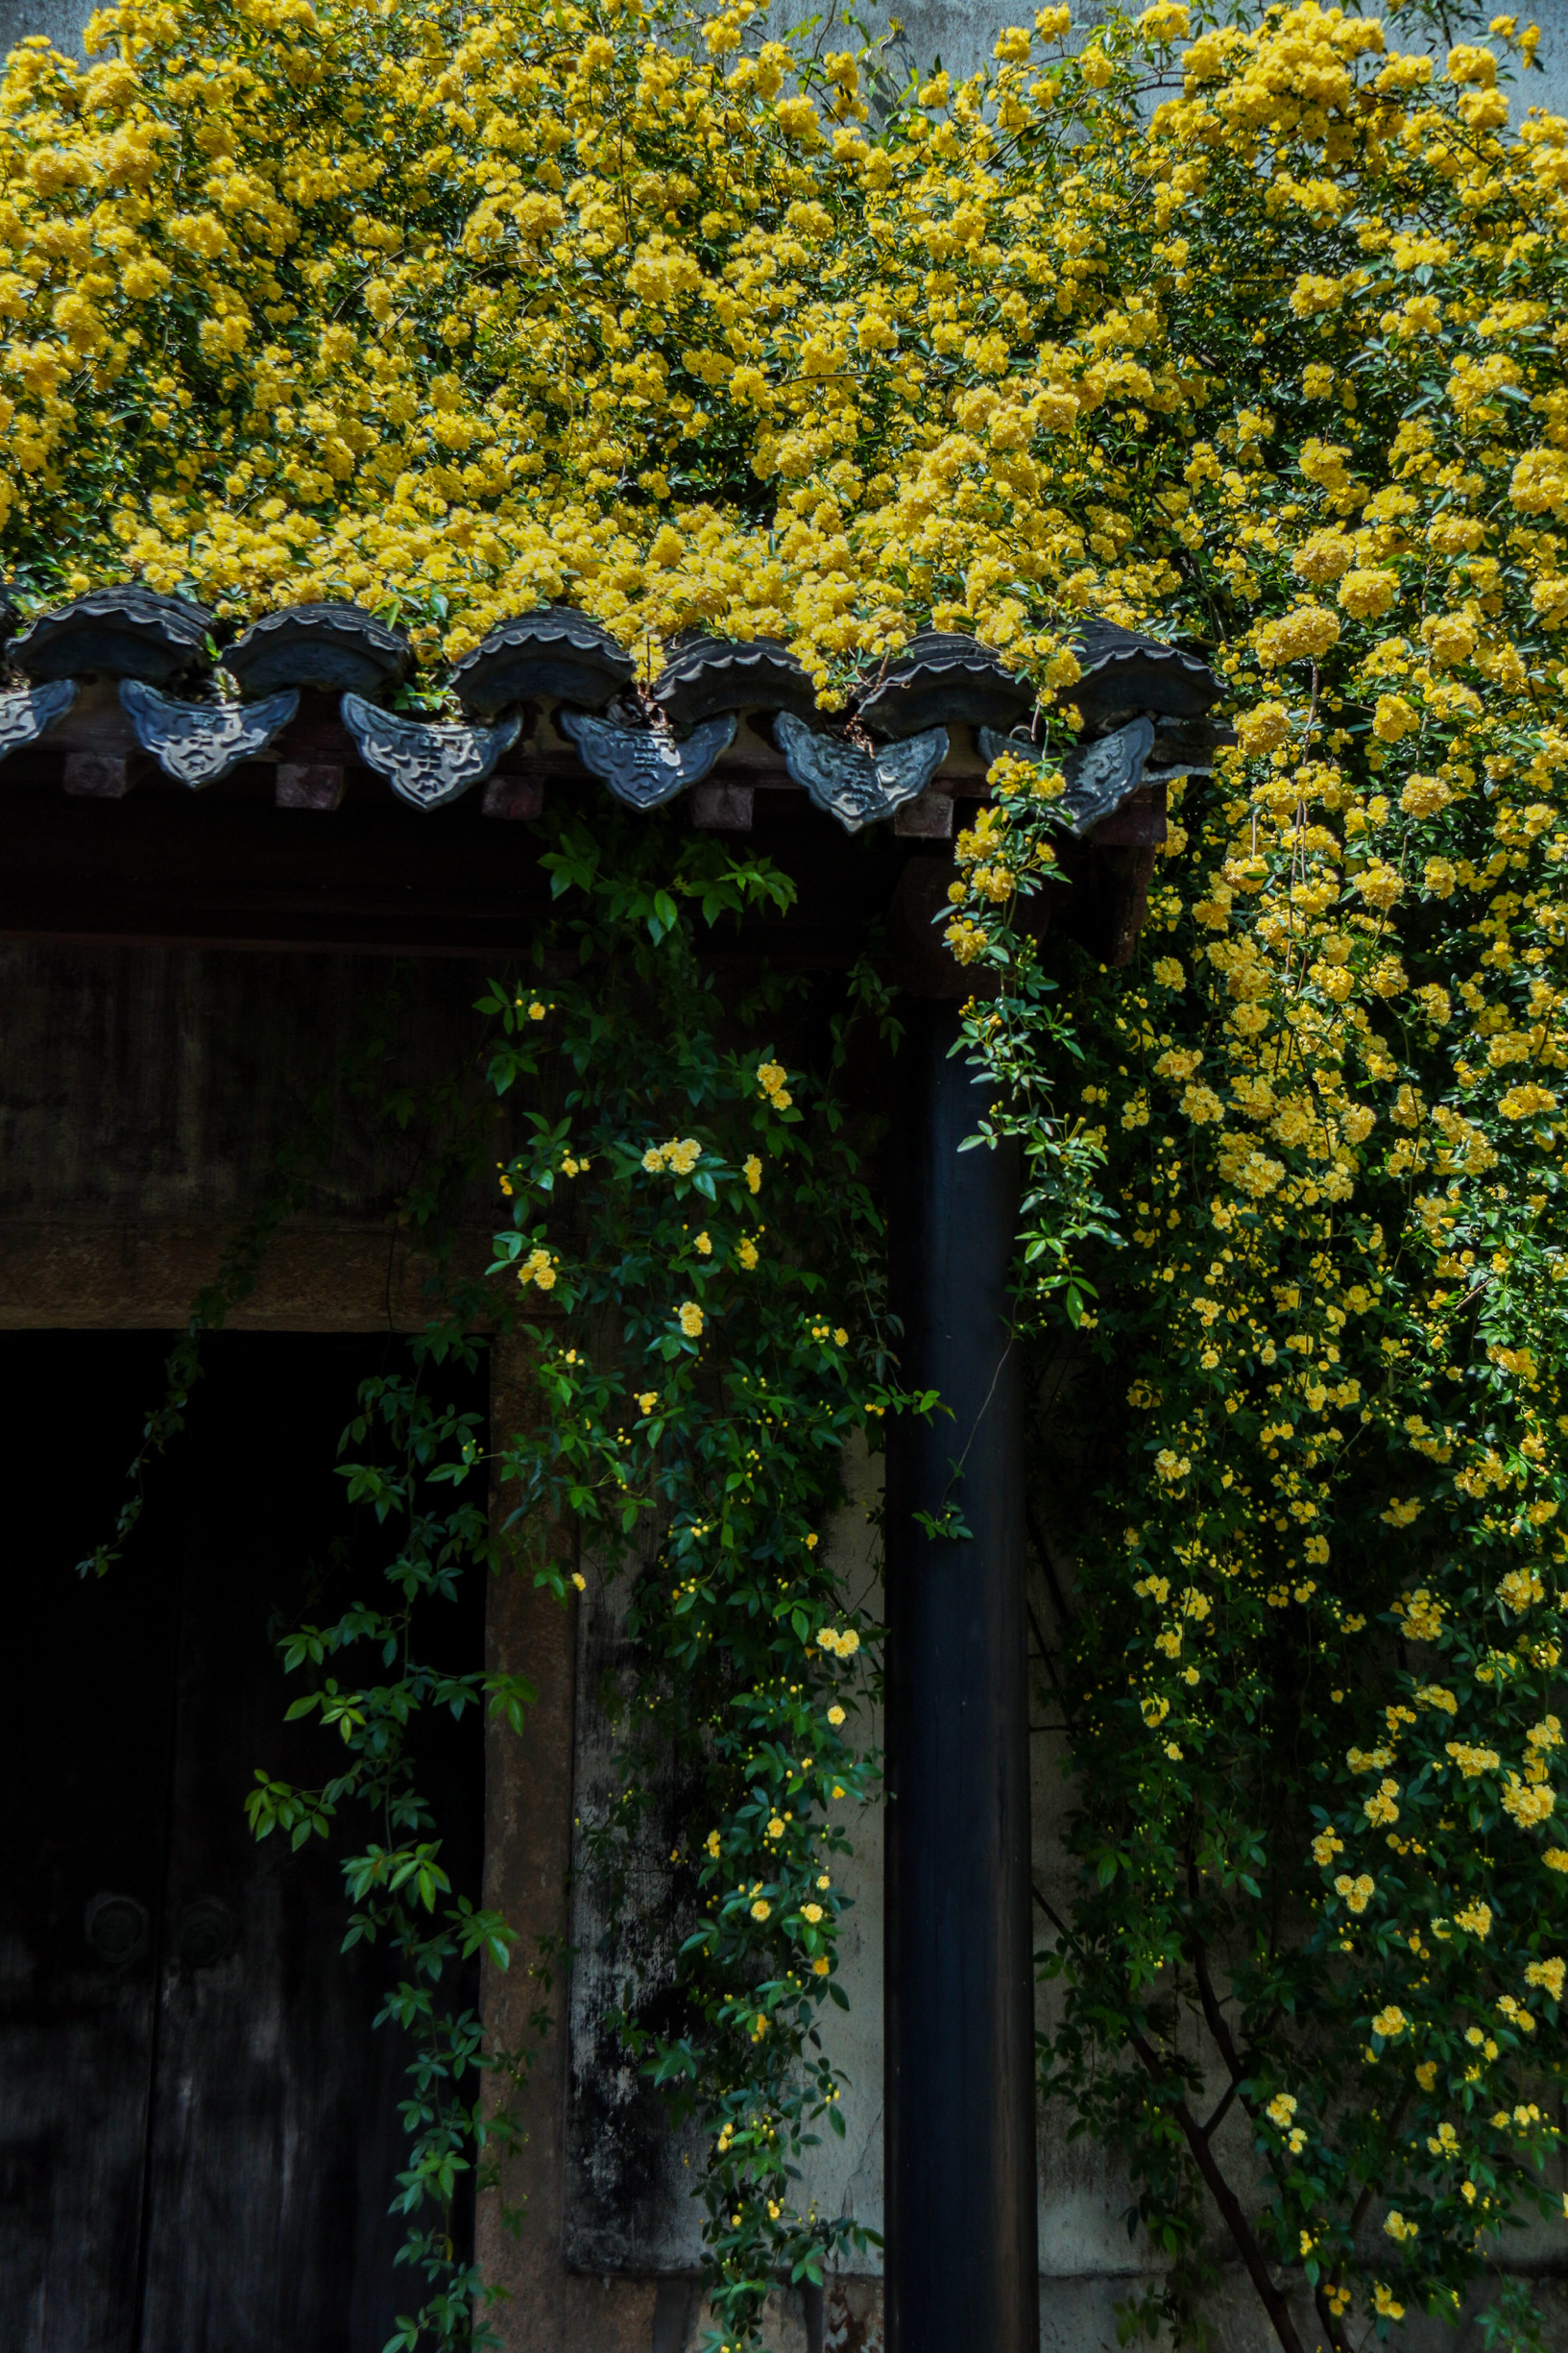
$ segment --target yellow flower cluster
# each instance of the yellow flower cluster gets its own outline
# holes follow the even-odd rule
[[[1366,2060],[1398,2076],[1442,2180],[1380,2140],[1404,2278],[1422,2298],[1534,2192],[1527,2159],[1485,2143],[1456,2168],[1437,2101],[1487,2102],[1543,2055],[1517,1992],[1565,1871],[1551,1737],[1568,1577],[1568,1351],[1560,1341],[1568,994],[1568,123],[1509,112],[1510,19],[1445,57],[1398,52],[1385,22],[1308,3],[1197,31],[1179,61],[1179,93],[1112,134],[1075,88],[1075,144],[1039,179],[1098,260],[1106,308],[1092,322],[1080,298],[1058,348],[1126,321],[1156,394],[1076,421],[1098,477],[1084,609],[1104,611],[1119,549],[1146,565],[1128,606],[1199,643],[1227,685],[1237,742],[1170,793],[1170,822],[1131,970],[1098,975],[1062,936],[1082,923],[1035,870],[1051,812],[1012,761],[993,768],[994,808],[960,844],[948,941],[997,991],[970,1007],[970,1034],[1001,1093],[1025,1079],[1052,1115],[1017,1114],[1037,1180],[1025,1239],[1057,1348],[1077,1326],[1073,1373],[1120,1516],[1071,1531],[1086,1630],[1064,1680],[1086,1794],[1073,1831],[1104,1892],[1078,1904],[1069,1979],[1083,1988],[1055,2053],[1085,2113],[1137,2141],[1138,2069],[1116,2096],[1095,2080],[1097,2003],[1122,2012],[1143,1973],[1190,1965],[1192,1933],[1157,1927],[1195,1898],[1182,1859],[1197,1852],[1266,1881],[1264,1907],[1299,1905],[1314,1926],[1266,1951],[1245,1906],[1202,1897],[1254,2050],[1337,2140],[1333,2093]],[[1347,2216],[1312,2205],[1278,2114],[1276,2245],[1302,2248],[1326,2327],[1345,2311],[1353,2273],[1380,2315],[1402,2311],[1387,2283],[1366,2279]],[[1028,991],[1038,965],[1084,1057],[1083,1115],[1065,1116],[1053,1031]],[[1150,2004],[1147,2043],[1208,2031],[1197,1999],[1170,2029]],[[1315,2011],[1313,2041],[1280,2026],[1281,1986]],[[1077,519],[1065,448],[1047,494]],[[1129,1444],[1114,1463],[1100,1437],[1130,1407]],[[1320,2005],[1325,1954],[1344,2007]],[[1122,87],[1114,28],[1098,44]],[[1152,582],[1158,549],[1180,585]]]
[[[696,1139],[687,1138],[646,1148],[640,1164],[646,1172],[656,1174],[666,1170],[678,1176],[688,1176],[695,1169],[702,1155],[702,1144]]]
[[[1173,540],[1134,546],[1131,475],[1091,464],[1078,421],[1176,414],[1199,393],[1200,373],[1164,349],[1159,298],[1107,287],[1094,206],[1057,209],[1017,165],[1021,133],[1054,121],[1068,80],[1091,94],[1111,78],[1107,56],[1036,71],[1066,30],[1061,10],[1001,41],[990,90],[936,80],[873,136],[856,57],[769,42],[747,0],[707,18],[679,5],[508,6],[464,20],[429,0],[380,12],[334,0],[131,0],[94,19],[84,71],[36,40],[12,53],[0,95],[0,309],[14,327],[0,370],[10,465],[2,516],[25,589],[45,595],[133,573],[241,616],[314,595],[348,595],[412,622],[422,653],[457,656],[507,613],[561,598],[599,615],[651,665],[678,628],[790,637],[829,698],[848,665],[895,650],[923,619],[969,627],[1071,684],[1052,612],[1098,607],[1127,619],[1177,585]]]

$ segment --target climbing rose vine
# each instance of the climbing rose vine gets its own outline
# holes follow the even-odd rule
[[[0,92],[5,553],[24,604],[133,573],[209,599],[227,620],[314,595],[351,595],[413,627],[426,692],[495,619],[550,597],[598,614],[653,667],[680,629],[789,638],[831,705],[926,621],[977,632],[1055,697],[1032,760],[999,770],[996,805],[961,844],[948,940],[978,982],[970,1032],[1031,1153],[1025,1305],[1095,1443],[1096,1507],[1055,1529],[1075,1554],[1054,1664],[1071,1730],[1081,1883],[1050,1941],[1064,1995],[1047,2082],[1129,2154],[1170,2284],[1141,2317],[1188,2312],[1213,2195],[1285,2346],[1300,2344],[1298,2286],[1337,2353],[1423,2306],[1451,2313],[1532,2203],[1556,2209],[1568,1833],[1558,1808],[1565,1369],[1560,1281],[1568,540],[1567,126],[1509,98],[1533,43],[1508,19],[1455,46],[1311,3],[1219,24],[1166,1],[1071,43],[1065,7],[1001,35],[987,75],[893,89],[880,55],[774,42],[753,10],[367,8],[245,0],[239,6],[126,7],[100,19],[86,69],[24,43]],[[1049,803],[1086,613],[1200,647],[1225,679],[1237,743],[1179,793],[1137,962],[1106,974],[1063,940]],[[786,2195],[712,2213],[735,2341],[753,2341],[769,2249],[795,2244]],[[672,1193],[711,1164],[739,1250],[735,1060],[706,1077],[714,1134],[647,1131]],[[575,1450],[608,1461],[590,1377],[551,1370],[561,1457],[527,1457],[553,1491]],[[772,1922],[735,1910],[741,1800],[718,1832],[712,1965]],[[539,1204],[515,1226],[534,1285],[581,1282]],[[667,1334],[681,1374],[711,1277],[696,1264]],[[1055,1038],[1066,1005],[1085,1058],[1070,1104]],[[701,1568],[706,1533],[666,1563],[673,1595]]]
[[[1047,1962],[1064,1996],[1046,2051],[1046,2083],[1130,2155],[1170,2276],[1129,2317],[1180,2320],[1212,2268],[1201,2244],[1217,2204],[1283,2346],[1351,2346],[1423,2308],[1451,2317],[1532,2208],[1562,2219],[1560,2006],[1568,1948],[1568,1830],[1560,1807],[1567,1388],[1562,1227],[1565,659],[1564,125],[1529,118],[1511,142],[1492,48],[1457,46],[1443,62],[1388,54],[1378,23],[1302,10],[1200,35],[1146,135],[1076,173],[1114,229],[1112,281],[1150,289],[1160,322],[1145,347],[1204,386],[1181,424],[1136,422],[1147,515],[1173,519],[1183,585],[1163,609],[1207,645],[1229,689],[1238,741],[1179,793],[1136,965],[1108,975],[1053,939],[1052,764],[1003,763],[995,806],[960,842],[949,942],[1001,993],[973,1006],[970,1032],[1035,1151],[1034,1241],[1114,1210],[1117,1245],[1092,1240],[1036,1289],[1043,1343],[1067,1421],[1126,1437],[1097,1448],[1098,1507],[1073,1519],[1044,1492],[1037,1540],[1078,1550],[1055,1669],[1082,1792],[1069,1833],[1083,1878]],[[1035,1045],[1044,990],[1066,982],[1084,1066],[1075,1121]],[[1528,2293],[1512,2282],[1498,2311],[1510,2341],[1537,2341]]]

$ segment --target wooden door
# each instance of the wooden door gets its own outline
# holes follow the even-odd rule
[[[334,1452],[360,1378],[385,1360],[378,1343],[230,1335],[214,1345],[185,1437],[150,1483],[147,1512],[124,1559],[104,1580],[78,1581],[72,1566],[113,1521],[121,1471],[159,1378],[161,1345],[130,1335],[57,1334],[0,1337],[11,1526],[0,1575],[11,1664],[1,1737],[11,1865],[0,1883],[0,2343],[11,2353],[378,2353],[419,2284],[394,2258],[403,2226],[387,2212],[405,2147],[398,2107],[407,2054],[396,2028],[372,2026],[395,1963],[380,1948],[339,1953],[346,1910],[335,1854],[252,1840],[242,1808],[256,1767],[312,1783],[332,1769],[319,1731],[282,1723],[291,1695],[273,1650],[277,1624],[376,1595],[378,1555],[345,1506]],[[427,1758],[459,1884],[478,1895],[483,1756],[476,1723],[439,1734]],[[478,1663],[482,1590],[439,1637],[450,1663]]]

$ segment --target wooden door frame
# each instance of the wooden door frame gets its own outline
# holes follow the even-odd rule
[[[508,2353],[651,2353],[661,2316],[660,2282],[588,2278],[567,2271],[563,2251],[563,2181],[567,2075],[566,1994],[559,1959],[547,2001],[529,1967],[544,1946],[563,1953],[567,1943],[576,1634],[575,1598],[565,1608],[521,1575],[495,1579],[486,1600],[486,1653],[490,1665],[527,1676],[540,1694],[520,1736],[493,1724],[485,1736],[484,1902],[501,1909],[520,1938],[510,1970],[483,1970],[481,2014],[499,2046],[535,2054],[525,2083],[509,2097],[524,2138],[500,2188],[480,2197],[475,2244],[487,2277],[507,2292],[495,2317]],[[231,1228],[199,1221],[117,1225],[76,1220],[0,1220],[0,1330],[179,1330],[199,1289],[213,1280]],[[252,1298],[228,1319],[226,1329],[310,1335],[416,1331],[423,1322],[426,1264],[374,1225],[345,1223],[290,1228],[273,1242]],[[498,1338],[491,1349],[492,1428],[527,1414],[533,1387],[524,1344]],[[489,1234],[465,1236],[461,1255],[480,1266],[489,1253]],[[491,1502],[497,1535],[514,1503],[497,1482]],[[519,2234],[503,2227],[502,2205],[523,2209]],[[531,2022],[542,2005],[552,2023],[542,2036]]]

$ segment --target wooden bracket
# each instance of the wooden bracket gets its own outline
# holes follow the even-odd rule
[[[700,829],[748,833],[754,828],[755,791],[752,786],[722,783],[703,783],[694,788],[691,795],[690,810],[693,824]]]
[[[278,762],[276,782],[276,806],[280,809],[335,810],[341,805],[344,793],[345,771],[340,764]]]
[[[543,786],[538,779],[525,777],[514,771],[496,771],[486,783],[482,802],[483,816],[510,820],[525,820],[538,818],[543,811]]]

